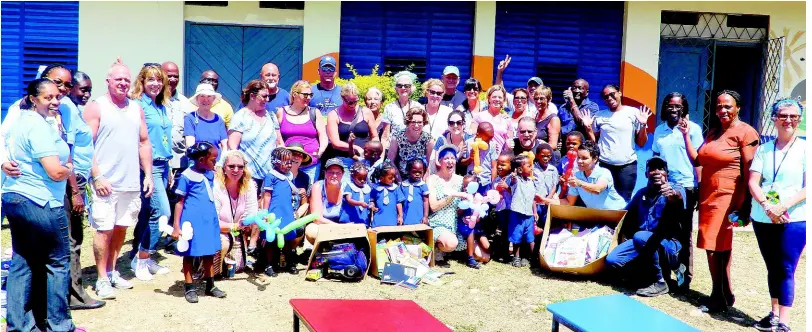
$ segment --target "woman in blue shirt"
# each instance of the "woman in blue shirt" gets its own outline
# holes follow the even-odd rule
[[[72,166],[69,162],[69,149],[61,134],[46,122],[45,118],[52,112],[56,112],[60,103],[59,92],[56,85],[48,79],[36,79],[28,85],[25,99],[28,110],[22,111],[16,125],[10,130],[6,147],[9,160],[16,162],[20,172],[19,176],[7,178],[3,184],[2,206],[11,227],[12,248],[14,252],[9,272],[8,294],[7,329],[11,331],[32,330],[37,325],[30,312],[46,312],[48,319],[42,329],[53,331],[71,331],[75,328],[69,314],[68,301],[70,255],[68,239],[68,219],[63,205],[67,179],[72,172]],[[31,292],[34,288],[46,290],[45,299],[34,299]],[[33,285],[32,281],[44,281],[47,285]]]
[[[806,145],[804,139],[797,136],[797,128],[802,120],[803,106],[796,100],[788,98],[780,100],[773,104],[771,114],[777,133],[776,139],[758,147],[750,167],[749,188],[753,198],[751,215],[754,230],[761,253],[767,268],[767,276],[771,301],[771,312],[754,326],[761,331],[788,331],[789,311],[794,299],[795,278],[794,274],[806,243],[805,178]]]
[[[189,100],[198,109],[184,116],[184,127],[183,132],[186,146],[193,146],[195,142],[204,141],[213,145],[218,150],[218,155],[223,156],[223,151],[226,150],[227,134],[224,120],[210,109],[221,97],[220,93],[216,93],[212,85],[203,83],[197,86],[196,93]]]
[[[568,183],[568,190],[567,197],[562,199],[548,199],[544,198],[543,200],[550,204],[575,205],[579,196],[587,208],[614,210],[624,210],[626,206],[626,202],[616,191],[611,173],[606,169],[599,166],[598,161],[600,153],[596,144],[591,141],[587,141],[578,148],[577,161],[580,170],[570,177]]]
[[[144,281],[151,280],[153,275],[167,274],[169,270],[165,267],[159,265],[149,257],[156,252],[158,241],[161,235],[158,222],[161,216],[169,217],[171,212],[166,189],[168,185],[169,169],[169,162],[172,158],[172,121],[165,107],[170,98],[171,92],[166,75],[158,64],[145,64],[135,80],[133,89],[130,94],[130,98],[137,102],[143,110],[148,134],[152,149],[153,165],[151,175],[141,173],[142,181],[145,176],[152,176],[156,188],[150,196],[142,196],[142,207],[139,214],[139,220],[134,231],[133,251],[129,254],[133,258],[131,266],[137,279]]]

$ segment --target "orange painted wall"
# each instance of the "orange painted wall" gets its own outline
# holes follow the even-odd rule
[[[493,79],[494,62],[494,58],[491,56],[484,56],[474,55],[472,61],[472,76],[481,82],[484,91],[492,86]],[[465,78],[461,78],[461,83],[464,83]]]
[[[650,107],[655,114],[649,118],[648,131],[653,133],[656,123],[657,85],[657,79],[641,69],[625,61],[621,65],[621,76],[620,83],[623,94],[623,104],[634,107],[638,107],[644,105]]]
[[[340,62],[339,53],[337,52],[331,52],[333,53],[324,54],[316,58],[310,60],[304,63],[302,70],[302,79],[307,81],[312,82],[319,80],[318,70],[319,66],[319,61],[322,56],[329,55],[335,58],[338,64],[339,68],[335,69],[340,70],[340,66],[344,65]]]

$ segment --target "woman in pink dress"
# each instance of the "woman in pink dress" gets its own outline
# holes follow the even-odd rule
[[[497,151],[502,151],[505,143],[513,139],[514,125],[510,118],[504,110],[506,91],[501,85],[495,85],[487,90],[487,98],[488,102],[487,111],[474,114],[472,123],[470,128],[471,132],[475,132],[481,122],[487,122],[492,124],[494,131],[494,137],[491,144],[496,144]]]

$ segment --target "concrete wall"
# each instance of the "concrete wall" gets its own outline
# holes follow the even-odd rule
[[[481,82],[483,89],[491,88],[493,81],[495,37],[496,2],[476,1],[474,29],[473,57],[472,62],[472,76]],[[462,84],[466,78],[461,78]]]
[[[119,57],[131,67],[132,75],[136,76],[143,63],[173,61],[183,70],[183,45],[184,41],[183,2],[165,2],[161,1],[135,2],[124,1],[118,2],[95,2],[81,1],[79,9],[79,53],[78,68],[88,74],[95,83],[94,98],[106,93],[105,80],[109,66]]]
[[[337,1],[329,1],[321,2],[305,1],[304,18],[304,25],[303,66],[302,73],[303,79],[310,81],[314,81],[318,80],[318,62],[321,57],[328,54],[334,57],[337,61],[339,66],[343,65],[340,61],[339,55],[340,41],[341,3]]]

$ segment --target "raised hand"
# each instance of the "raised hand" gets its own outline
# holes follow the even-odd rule
[[[581,111],[577,109],[573,111],[580,113],[580,116],[581,122],[585,128],[592,128],[593,121],[594,119],[592,115],[590,110],[586,109],[582,111]],[[591,129],[586,129],[589,130]]]
[[[652,114],[652,112],[650,108],[644,105],[639,108],[640,112],[636,112],[636,117],[639,123],[643,124],[647,124],[648,119]]]
[[[511,61],[511,57],[510,56],[506,54],[505,59],[500,61],[498,65],[497,69],[499,72],[503,72],[509,65]]]
[[[677,128],[683,135],[683,136],[687,137],[689,134],[688,122],[687,119],[681,119],[678,124],[677,127]]]

